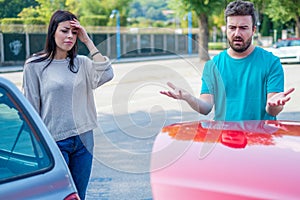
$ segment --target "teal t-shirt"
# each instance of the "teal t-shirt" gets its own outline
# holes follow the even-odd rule
[[[276,117],[269,115],[265,110],[267,99],[267,94],[273,92],[282,92],[284,88],[284,73],[279,58],[259,47],[255,47],[252,53],[247,57],[240,59],[235,59],[229,56],[225,50],[206,63],[203,71],[202,80],[202,85],[201,94],[214,94],[215,112],[215,120],[235,121],[248,120],[275,120]]]

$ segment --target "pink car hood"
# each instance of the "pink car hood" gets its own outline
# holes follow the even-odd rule
[[[179,199],[285,199],[300,199],[300,122],[282,121],[255,121],[233,122],[199,121],[200,122],[180,123],[164,127],[156,139],[153,148],[151,162],[151,181],[153,196],[154,199],[170,199],[174,200]]]

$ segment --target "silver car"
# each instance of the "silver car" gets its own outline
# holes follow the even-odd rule
[[[12,83],[4,78],[0,77],[0,165],[0,199],[52,199],[78,200],[79,198],[73,181],[71,175],[57,146],[44,124],[34,109],[16,86]]]
[[[280,58],[281,63],[300,63],[300,38],[290,38],[276,42],[273,46],[274,47],[266,48],[265,47],[266,50],[271,52],[276,56]]]

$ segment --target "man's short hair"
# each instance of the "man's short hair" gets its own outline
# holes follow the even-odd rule
[[[253,27],[256,25],[256,12],[253,3],[248,1],[236,0],[237,1],[230,2],[227,6],[225,10],[225,21],[227,24],[227,17],[230,16],[245,16],[249,15],[252,17]]]

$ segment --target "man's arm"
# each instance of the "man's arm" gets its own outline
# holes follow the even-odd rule
[[[295,89],[296,88],[291,88],[285,92],[275,93],[269,93],[267,98],[266,112],[271,115],[274,116],[276,116],[282,111],[285,104],[287,102],[292,98],[287,95],[291,94]]]
[[[202,114],[206,115],[210,113],[212,109],[214,104],[213,101],[213,95],[209,94],[202,94],[201,93],[200,98],[195,97],[191,95],[190,94],[190,98],[185,101],[193,108],[193,109],[201,114]]]
[[[201,114],[207,115],[212,109],[214,104],[213,99],[213,95],[209,94],[202,94],[201,93],[200,98],[197,98],[185,90],[176,86],[173,84],[169,82],[166,84],[173,90],[167,91],[160,91],[160,93],[175,99],[178,99],[186,101],[191,107],[193,109]]]

